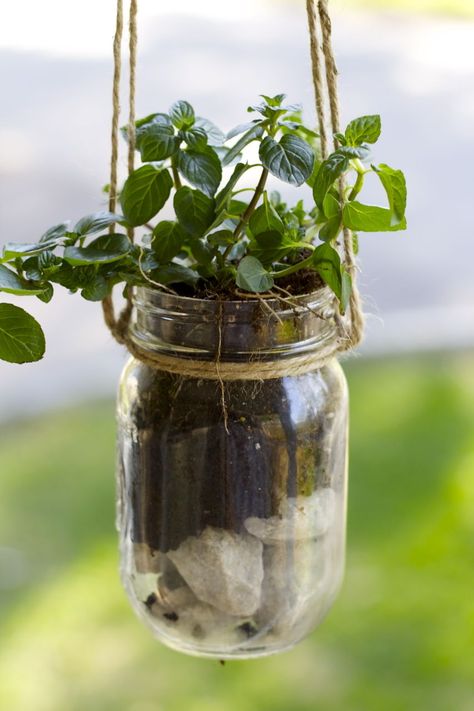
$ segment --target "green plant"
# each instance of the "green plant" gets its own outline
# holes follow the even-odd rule
[[[380,116],[364,116],[349,123],[344,134],[337,134],[337,150],[321,162],[318,134],[303,124],[299,107],[283,105],[285,96],[262,96],[262,103],[248,109],[259,116],[224,135],[213,123],[197,116],[187,101],[177,101],[167,114],[158,112],[136,122],[136,143],[143,165],[131,173],[124,184],[120,196],[122,214],[99,212],[82,218],[72,229],[68,223],[52,227],[34,244],[6,244],[0,266],[0,292],[34,296],[48,303],[56,283],[92,301],[102,301],[118,283],[128,289],[135,286],[187,289],[187,294],[217,293],[230,298],[239,291],[258,293],[269,291],[282,279],[293,277],[292,293],[300,293],[298,279],[303,272],[315,273],[335,292],[344,313],[351,290],[351,280],[341,261],[337,247],[342,228],[353,229],[355,246],[358,232],[405,230],[406,185],[403,173],[384,164],[368,165],[369,146],[378,140],[381,130]],[[17,306],[0,303],[0,359],[18,363],[39,360],[45,352],[44,334],[35,319]],[[293,186],[310,185],[315,202],[306,210],[302,199],[290,208],[275,191],[266,191],[269,175]],[[357,200],[368,172],[379,177],[388,198],[388,208],[366,205]],[[152,223],[167,205],[173,192],[174,218]],[[258,157],[245,161],[241,153],[251,144],[258,145]],[[249,171],[258,171],[251,188],[242,180]],[[126,231],[140,227],[139,239],[133,244]]]

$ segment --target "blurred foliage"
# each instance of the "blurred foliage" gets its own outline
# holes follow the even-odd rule
[[[460,356],[354,363],[347,367],[352,393],[352,440],[347,575],[343,592],[325,623],[307,640],[290,653],[253,662],[219,664],[176,654],[154,641],[134,617],[119,584],[114,522],[114,416],[112,403],[92,404],[4,427],[0,436],[0,615],[0,708],[10,711],[308,711],[469,711],[473,708],[474,588],[474,357]]]

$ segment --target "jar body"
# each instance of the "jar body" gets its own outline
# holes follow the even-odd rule
[[[340,586],[344,568],[347,449],[347,389],[341,366],[333,359],[314,371],[271,379],[220,382],[164,372],[131,358],[123,371],[118,405],[119,447],[118,486],[118,526],[120,531],[122,580],[135,610],[161,641],[175,649],[197,655],[223,658],[247,658],[275,653],[293,646],[319,623],[331,605]]]

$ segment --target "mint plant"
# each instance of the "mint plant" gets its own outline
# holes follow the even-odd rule
[[[318,135],[303,123],[299,107],[284,104],[285,94],[272,97],[262,95],[262,103],[247,110],[255,117],[224,135],[212,122],[196,116],[193,107],[186,101],[175,102],[168,113],[155,113],[136,122],[136,147],[143,163],[126,179],[120,194],[121,214],[100,211],[80,219],[73,227],[68,222],[51,227],[37,242],[24,244],[12,243],[5,245],[0,263],[0,291],[12,294],[34,296],[49,303],[57,284],[91,301],[102,301],[118,283],[126,289],[137,286],[172,289],[189,295],[205,293],[238,299],[242,291],[257,294],[271,291],[283,279],[292,276],[292,294],[302,293],[297,281],[302,272],[314,272],[333,290],[344,314],[352,286],[338,253],[338,240],[344,227],[353,230],[356,245],[358,233],[405,230],[406,186],[403,173],[384,164],[370,164],[370,145],[377,141],[382,129],[379,115],[356,118],[336,139],[338,148],[323,162],[320,157]],[[45,349],[44,334],[35,319],[21,308],[5,303],[0,304],[0,358],[17,364],[41,359]],[[288,207],[276,191],[267,191],[269,175],[297,188],[306,184],[312,189],[314,201],[307,208],[302,199]],[[371,206],[358,201],[367,173],[375,173],[387,194],[388,207]],[[171,202],[175,213],[172,219],[161,219],[161,213]],[[128,228],[139,228],[134,244],[127,235]],[[245,157],[251,144],[258,148],[251,157]],[[256,176],[250,188],[246,174]]]

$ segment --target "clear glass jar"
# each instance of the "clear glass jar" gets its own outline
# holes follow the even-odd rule
[[[119,390],[118,413],[119,438],[118,509],[123,584],[136,612],[161,641],[175,649],[192,654],[226,659],[264,656],[290,648],[318,625],[335,599],[343,577],[345,546],[348,394],[344,374],[336,359],[306,374],[263,380],[226,381],[223,386],[228,428],[223,417],[222,390],[219,381],[172,374],[148,366],[132,357],[124,368]],[[238,362],[244,368],[257,357],[279,362],[306,353],[316,355],[336,338],[333,300],[327,288],[296,300],[298,307],[277,301],[214,302],[170,295],[149,289],[138,289],[131,335],[142,349],[182,358],[215,361],[219,349],[221,362]]]

